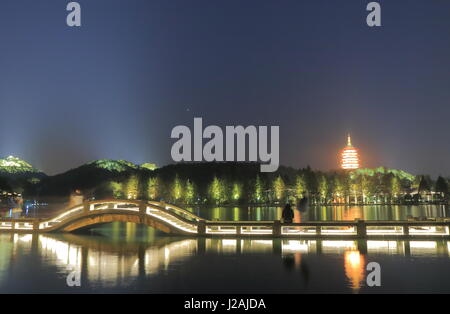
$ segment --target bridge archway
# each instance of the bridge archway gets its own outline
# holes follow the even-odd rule
[[[185,210],[171,205],[155,202],[125,201],[117,200],[100,201],[89,202],[73,208],[50,220],[39,223],[39,230],[46,232],[58,231],[61,232],[71,232],[83,228],[100,224],[114,222],[129,222],[149,226],[166,233],[177,234],[197,234],[197,224],[202,219]]]
[[[59,229],[59,231],[66,232],[72,232],[83,228],[92,227],[96,225],[101,224],[115,222],[124,222],[133,223],[137,224],[144,225],[154,228],[166,233],[178,233],[168,226],[149,217],[136,215],[130,215],[129,213],[123,214],[102,213],[94,216],[86,216],[76,220],[70,222],[66,225]]]

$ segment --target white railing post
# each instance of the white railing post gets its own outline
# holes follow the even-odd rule
[[[143,215],[147,212],[146,211],[147,206],[145,202],[140,202],[139,205],[139,212],[142,216]]]
[[[86,201],[83,205],[83,214],[88,214],[90,210],[90,204],[87,202]]]
[[[273,223],[272,228],[272,232],[274,237],[280,237],[281,235],[281,224],[280,220],[275,220]]]
[[[403,230],[403,235],[405,236],[409,236],[409,225],[407,224],[405,224],[402,226]]]
[[[206,234],[206,222],[203,220],[202,220],[198,222],[197,227],[197,231],[198,235],[202,235]]]

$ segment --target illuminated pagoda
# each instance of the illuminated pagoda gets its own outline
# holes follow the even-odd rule
[[[356,169],[360,167],[360,165],[358,153],[357,149],[352,145],[351,140],[350,133],[348,136],[347,142],[347,146],[342,150],[341,157],[341,168],[344,169]]]

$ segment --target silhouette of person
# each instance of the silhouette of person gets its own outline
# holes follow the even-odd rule
[[[292,223],[294,215],[294,213],[290,204],[291,203],[287,203],[284,208],[282,212],[282,216],[284,223]]]

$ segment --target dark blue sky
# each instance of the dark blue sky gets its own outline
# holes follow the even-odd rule
[[[67,0],[2,0],[0,6],[0,155],[18,155],[49,173],[57,173],[98,158],[126,159],[136,163],[155,162],[160,165],[170,163],[171,129],[178,124],[191,125],[194,116],[203,117],[206,124],[229,125],[280,125],[280,158],[282,164],[300,167],[308,165],[325,170],[337,167],[337,153],[345,143],[346,133],[351,131],[355,145],[361,150],[364,166],[386,166],[418,173],[450,175],[450,0],[428,0],[380,1],[382,8],[382,28],[370,28],[365,24],[367,0],[279,0],[129,0],[80,0],[82,11],[82,28],[70,28],[65,24]]]

